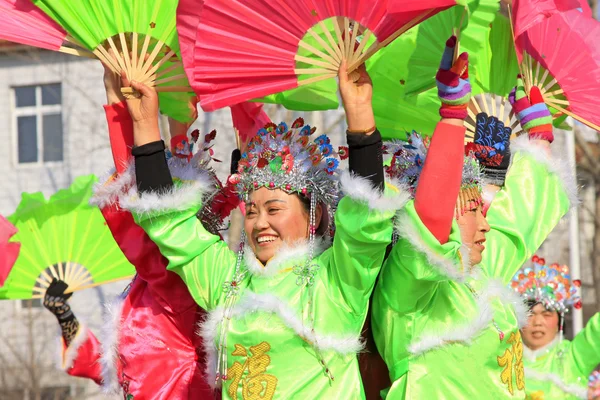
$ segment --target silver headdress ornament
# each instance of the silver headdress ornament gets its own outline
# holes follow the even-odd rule
[[[186,172],[191,168],[196,168],[201,169],[207,172],[215,187],[215,192],[211,197],[204,199],[202,208],[198,211],[197,216],[202,222],[204,227],[211,233],[218,235],[223,228],[223,223],[227,215],[217,212],[213,212],[215,208],[221,208],[215,203],[220,203],[225,201],[223,198],[225,194],[223,186],[216,174],[212,166],[212,162],[220,162],[220,160],[214,158],[213,144],[212,143],[216,136],[216,129],[201,137],[197,129],[191,132],[191,139],[186,135],[183,134],[172,137],[170,143],[170,149],[165,150],[168,164],[171,169],[176,169],[182,172],[180,176],[173,176],[174,182],[186,180]],[[194,147],[198,148],[194,155]]]
[[[336,177],[339,161],[327,135],[322,135],[316,138],[311,142],[310,137],[317,129],[305,124],[302,118],[297,118],[289,129],[287,123],[281,122],[278,126],[271,122],[258,131],[257,135],[250,141],[238,164],[238,173],[230,179],[237,184],[238,192],[245,202],[248,198],[249,194],[260,187],[271,189],[280,189],[288,193],[296,193],[308,196],[315,199],[317,203],[333,204],[337,197],[337,181]]]
[[[391,160],[384,170],[389,177],[398,180],[409,188],[411,195],[414,197],[418,183],[427,155],[431,140],[428,136],[423,137],[413,130],[408,136],[408,141],[393,141],[384,143],[383,153],[387,155],[391,155]],[[457,207],[457,215],[463,214],[466,208],[472,205],[472,200],[478,205],[483,204],[481,193],[482,189],[484,176],[479,162],[473,154],[466,154],[464,159],[461,189],[459,196]]]

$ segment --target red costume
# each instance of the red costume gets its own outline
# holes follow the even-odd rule
[[[103,386],[108,393],[122,393],[125,399],[213,399],[215,395],[204,379],[204,356],[201,352],[202,340],[195,332],[204,312],[191,297],[186,286],[177,275],[166,270],[167,261],[141,228],[135,224],[130,213],[119,209],[116,205],[116,192],[104,186],[98,186],[93,201],[99,206],[116,241],[128,259],[136,268],[138,274],[121,296],[106,308],[110,317],[105,324],[101,345],[92,332],[81,325],[78,333],[67,349],[63,341],[62,366],[70,375],[92,379]],[[133,140],[133,130],[131,118],[124,103],[105,107],[114,161],[119,174],[112,176],[120,188],[134,182],[132,170],[126,171]]]

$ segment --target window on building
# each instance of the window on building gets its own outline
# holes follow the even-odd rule
[[[35,309],[37,308],[41,308],[43,304],[41,299],[33,299],[29,300],[21,300],[21,309],[24,310],[31,308]]]
[[[62,114],[62,88],[60,83],[53,84],[13,87],[15,108],[14,113],[15,117],[17,152],[17,160],[18,164],[54,162],[63,161],[63,137]]]

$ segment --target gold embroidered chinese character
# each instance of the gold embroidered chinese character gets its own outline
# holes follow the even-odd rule
[[[496,358],[499,366],[504,368],[500,376],[501,382],[508,386],[508,390],[511,395],[514,395],[513,378],[513,371],[514,371],[517,389],[522,391],[525,387],[524,376],[524,369],[522,357],[522,345],[520,333],[519,331],[511,333],[506,343],[511,344],[510,348],[506,349],[503,355]]]
[[[524,390],[525,388],[524,368],[523,359],[523,345],[521,337],[520,332],[517,331],[514,341],[512,342],[515,359],[515,363],[514,365],[515,371],[516,385],[518,390]],[[511,343],[512,335],[508,342]]]
[[[242,346],[236,343],[232,356],[246,357],[243,364],[237,361],[232,366],[228,371],[228,380],[231,380],[228,390],[229,395],[233,400],[237,400],[237,394],[240,383],[242,384],[242,400],[270,400],[273,398],[277,384],[277,378],[273,375],[266,373],[267,367],[270,365],[271,359],[266,353],[270,350],[270,346],[266,341],[249,348],[249,352]]]

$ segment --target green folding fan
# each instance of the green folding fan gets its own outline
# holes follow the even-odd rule
[[[409,32],[374,55],[366,64],[367,70],[373,82],[373,97],[372,102],[377,126],[384,139],[389,140],[393,139],[406,140],[406,134],[414,130],[424,135],[431,135],[440,118],[438,113],[439,103],[435,89],[431,89],[414,96],[406,96],[405,88],[408,66],[405,60],[409,58],[415,49],[415,31]]]
[[[99,209],[88,204],[96,178],[92,175],[78,177],[69,188],[59,191],[46,200],[42,193],[24,194],[16,212],[7,219],[18,229],[18,233],[11,238],[11,242],[21,242],[21,247],[19,255],[4,284],[0,289],[0,299],[23,299],[42,298],[48,286],[54,277],[69,284],[68,292],[80,290],[119,280],[132,278],[135,270],[122,253],[112,236]]]
[[[171,115],[173,111],[186,106],[177,102],[187,96],[164,96],[161,92],[184,92],[193,94],[182,64],[176,25],[177,0],[33,0],[34,3],[65,29],[78,45],[89,50],[99,59],[116,73],[120,74],[125,71],[130,80],[134,80],[155,88],[159,93],[162,112],[184,122],[189,121],[189,116],[179,114]],[[124,88],[125,95],[137,95],[131,88]]]
[[[406,94],[413,95],[435,87],[435,76],[439,67],[440,59],[445,47],[446,40],[454,33],[459,37],[459,47],[457,53],[467,51],[470,55],[475,54],[483,47],[484,37],[481,36],[482,30],[486,30],[495,18],[500,8],[499,0],[466,0],[463,7],[458,6],[444,11],[425,21],[411,30],[414,37],[416,49],[408,61],[408,69],[406,79]]]
[[[510,56],[514,57],[514,47],[511,54],[506,49],[513,45],[508,29],[508,42],[503,41],[504,30],[492,31],[497,19],[503,17],[498,13],[499,5],[497,0],[466,1],[465,8],[455,7],[440,13],[412,29],[367,62],[367,68],[374,82],[373,104],[377,125],[384,137],[404,139],[406,131],[415,130],[425,135],[431,135],[440,118],[438,112],[440,106],[435,87],[435,77],[446,40],[453,32],[458,34],[460,39],[457,52],[468,51],[470,56],[470,75],[474,94],[469,113],[469,118],[484,110],[497,112],[506,110],[510,111],[510,107],[499,106],[488,104],[493,100],[477,95],[484,93],[496,93],[500,96],[508,86],[509,78],[503,74],[510,74],[510,81],[514,82],[515,75],[511,71]],[[466,135],[472,139],[475,124],[469,120],[467,126],[470,133]],[[504,60],[507,72],[499,73],[500,60]],[[495,73],[500,79],[493,79]]]

